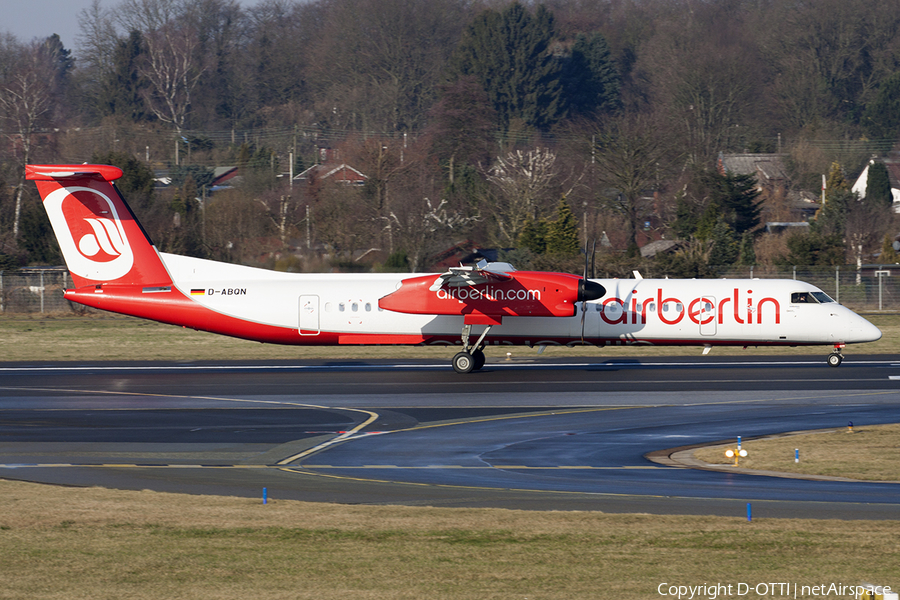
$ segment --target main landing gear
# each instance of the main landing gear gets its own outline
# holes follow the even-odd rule
[[[463,351],[456,354],[452,360],[452,366],[457,373],[465,374],[474,371],[479,370],[485,365],[485,356],[483,351],[485,338],[492,326],[488,325],[474,344],[470,345],[469,340],[471,332],[471,325],[467,324],[463,326],[462,337]]]
[[[841,350],[844,346],[844,344],[837,344],[834,346],[834,350],[827,358],[827,364],[832,367],[836,367],[840,366],[843,359],[843,354],[842,356]]]

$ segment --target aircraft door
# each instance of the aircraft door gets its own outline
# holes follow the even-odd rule
[[[301,295],[299,298],[299,316],[298,331],[301,336],[313,336],[320,334],[319,315],[319,295]]]
[[[714,296],[703,296],[693,302],[689,309],[689,315],[699,324],[700,336],[715,336],[717,331],[716,319],[716,301]]]

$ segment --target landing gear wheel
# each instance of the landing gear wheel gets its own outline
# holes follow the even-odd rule
[[[464,374],[471,372],[476,368],[476,361],[472,354],[465,352],[459,352],[452,358],[452,366],[457,373]]]
[[[483,351],[479,349],[472,352],[472,356],[475,362],[474,369],[472,370],[480,370],[485,364],[486,359]]]
[[[835,352],[830,354],[827,358],[827,364],[832,367],[839,367],[844,357],[840,354]]]

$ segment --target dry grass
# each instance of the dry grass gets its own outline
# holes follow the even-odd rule
[[[63,488],[0,480],[0,599],[286,598],[297,599],[363,598],[368,599],[614,598],[627,600],[659,597],[656,586],[779,581],[810,585],[870,581],[898,588],[900,522],[844,522],[676,516],[610,515],[595,513],[327,505],[275,500],[264,506],[258,500],[96,489]],[[447,359],[447,348],[311,348],[268,346],[127,318],[56,318],[0,318],[0,361],[69,360],[176,360],[411,357]],[[549,349],[550,356],[645,356],[699,353],[696,349]],[[885,340],[853,349],[860,353],[897,353],[898,316],[877,316],[870,319],[885,331]],[[716,349],[715,353],[810,354],[818,349]],[[868,427],[848,439],[869,441]],[[514,356],[533,356],[533,350],[513,348]]]
[[[134,318],[106,315],[79,317],[63,314],[45,316],[7,315],[0,317],[0,361],[135,360],[214,360],[337,359],[408,358],[432,358],[438,361],[448,361],[453,351],[445,347],[353,347],[278,346],[240,340]],[[607,358],[625,358],[645,356],[700,356],[700,348],[660,347],[571,348],[548,347],[543,356],[550,357],[593,356]],[[846,354],[900,354],[900,315],[882,314],[867,317],[885,333],[881,341],[849,347]],[[764,355],[826,355],[831,349],[826,346],[790,348],[766,347],[744,349],[740,347],[713,349],[713,355],[759,356]],[[536,350],[523,347],[488,348],[488,357],[502,357],[510,351],[514,358],[535,358]]]
[[[897,460],[900,449],[900,424],[848,428],[747,441],[741,445],[748,451],[748,456],[740,460],[740,467],[753,469],[881,481],[900,481],[900,465]],[[694,452],[695,458],[711,464],[733,464],[733,460],[725,457],[723,448],[704,448]],[[800,463],[795,463],[795,449],[799,449]]]
[[[347,598],[549,598],[598,598],[643,599],[657,596],[657,585],[785,581],[808,585],[832,582],[854,584],[864,580],[897,586],[898,544],[899,522],[854,522],[786,520],[629,515],[571,512],[529,512],[508,510],[346,506],[275,501],[263,506],[258,500],[43,486],[0,480],[0,570],[0,598]]]

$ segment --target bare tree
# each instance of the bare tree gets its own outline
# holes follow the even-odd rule
[[[90,7],[81,11],[78,16],[80,32],[77,42],[79,72],[85,77],[89,92],[93,91],[96,96],[100,94],[100,82],[107,78],[115,69],[115,55],[117,46],[119,42],[114,21],[109,12],[103,9],[99,0],[93,0]]]
[[[489,181],[499,189],[499,200],[496,204],[498,223],[502,237],[510,243],[515,244],[527,221],[539,219],[540,210],[547,201],[547,194],[557,174],[555,166],[556,154],[548,148],[538,147],[525,152],[518,150],[510,153],[505,157],[498,157],[497,162],[491,167],[486,175]]]
[[[595,136],[594,157],[596,162],[595,179],[615,194],[608,201],[608,206],[623,216],[626,224],[628,253],[637,252],[636,233],[647,206],[641,201],[647,192],[656,191],[671,162],[671,148],[664,134],[664,128],[659,128],[649,117],[639,115],[621,117],[611,122]]]
[[[139,72],[150,83],[144,94],[148,107],[159,120],[173,125],[176,133],[176,164],[179,164],[179,143],[191,105],[193,92],[205,70],[197,29],[191,24],[197,21],[191,13],[192,5],[180,0],[124,0],[117,14],[118,21],[126,31],[142,31],[146,46]]]
[[[426,196],[413,210],[408,210],[401,213],[391,211],[389,216],[407,252],[410,269],[414,272],[426,268],[425,261],[429,253],[438,250],[439,244],[445,240],[446,236],[457,235],[481,219],[478,215],[467,215],[461,210],[452,208],[446,199],[441,199],[436,205]]]
[[[889,207],[862,200],[854,202],[845,218],[845,240],[848,262],[852,261],[859,269],[864,262],[864,258],[869,257],[880,249],[885,232],[890,231],[892,214]]]
[[[356,152],[356,159],[362,171],[367,175],[368,179],[364,187],[364,195],[369,201],[374,218],[384,225],[382,231],[387,240],[385,245],[392,254],[395,250],[394,231],[396,221],[391,218],[392,204],[391,186],[394,179],[401,173],[416,165],[416,153],[412,153],[405,148],[404,140],[395,140],[375,138],[369,138],[363,142]]]
[[[421,128],[436,94],[436,87],[443,75],[447,60],[457,41],[464,22],[466,3],[456,0],[334,0],[328,3],[317,39],[312,48],[309,74],[310,84],[319,108],[319,118],[334,127],[353,127],[391,131],[409,131]]]
[[[649,90],[657,109],[666,114],[670,127],[678,128],[691,161],[702,166],[710,164],[720,151],[739,148],[756,134],[752,125],[765,70],[757,49],[741,27],[740,19],[736,19],[723,4],[712,3],[700,6],[696,10],[677,14],[659,24],[657,32],[647,45],[639,63],[641,70],[647,73],[651,83]]]
[[[188,0],[122,0],[116,12],[116,20],[125,31],[135,30],[147,33],[160,29],[182,18],[189,5]]]
[[[13,67],[6,74],[0,86],[0,107],[3,111],[3,116],[9,125],[7,136],[20,153],[21,165],[19,180],[17,184],[13,228],[13,239],[18,239],[24,189],[25,185],[25,165],[30,162],[35,134],[42,119],[52,111],[54,95],[53,91],[54,71],[48,54],[41,43],[36,42],[21,48]]]
[[[147,50],[141,72],[148,80],[151,88],[146,95],[148,105],[157,118],[164,122],[172,124],[176,130],[176,135],[180,138],[191,103],[191,94],[198,83],[204,70],[202,63],[195,31],[189,27],[181,26],[173,22],[165,25],[161,28],[146,35]],[[178,162],[178,155],[176,151],[176,165]]]

